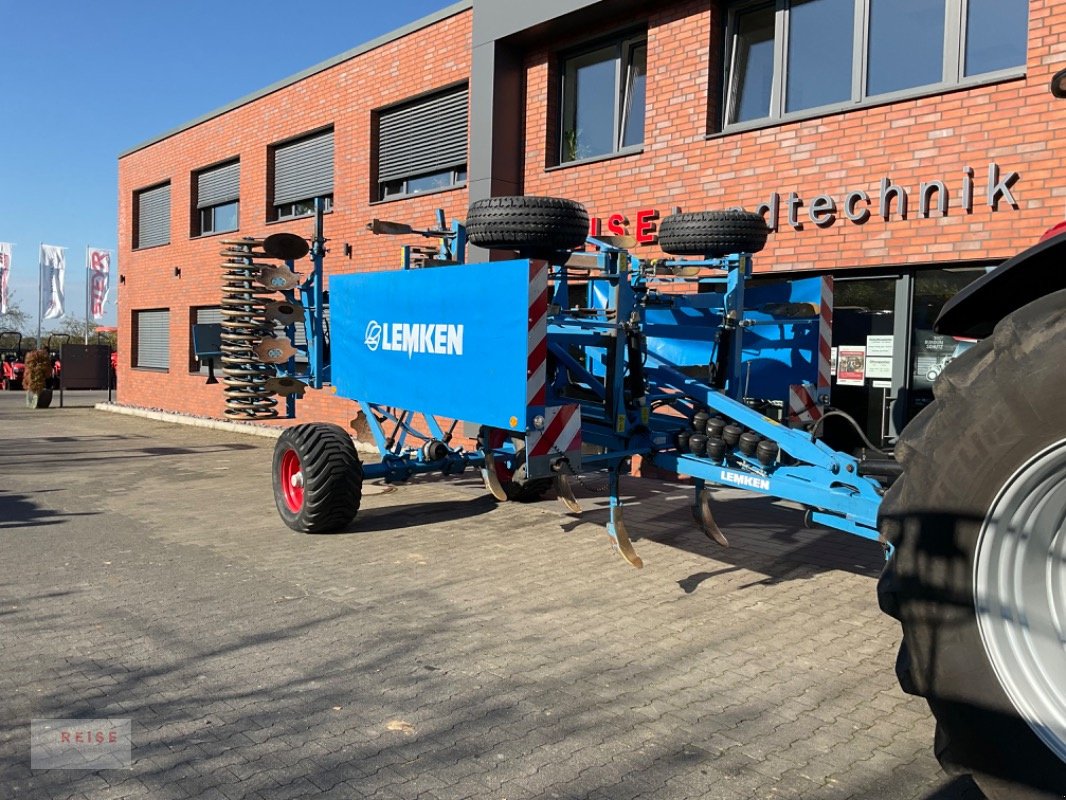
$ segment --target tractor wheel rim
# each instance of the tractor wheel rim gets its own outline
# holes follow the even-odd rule
[[[302,509],[304,501],[304,479],[301,462],[297,453],[290,449],[285,452],[282,457],[280,472],[280,479],[286,504],[292,513],[297,513]]]
[[[978,624],[983,644],[999,681],[1019,714],[1059,759],[1066,763],[1066,636],[1066,438],[1042,451],[1019,469],[1001,489],[986,518],[978,538],[974,569],[974,595]]]

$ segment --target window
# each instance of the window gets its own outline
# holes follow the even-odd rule
[[[811,110],[841,110],[858,104],[956,84],[972,78],[989,79],[1021,72],[1025,65],[1029,6],[1025,0],[779,0],[775,3],[741,3],[730,8],[723,103],[725,127],[811,114]]]
[[[239,201],[240,161],[233,161],[226,164],[201,171],[194,176],[196,215],[193,226],[193,235],[207,235],[238,230],[239,224]]]
[[[133,247],[139,249],[168,244],[170,240],[170,182],[135,192],[133,234],[134,238]]]
[[[469,95],[466,85],[379,111],[376,115],[377,147],[376,159],[377,173],[377,193],[373,200],[383,200],[445,189],[465,183],[467,178]]]
[[[644,135],[647,64],[647,42],[645,33],[622,39],[568,58],[563,62],[562,117],[559,163],[572,162],[625,151],[643,145]]]
[[[137,368],[165,370],[169,369],[169,309],[159,309],[133,312],[134,361],[133,366]]]
[[[332,210],[334,167],[334,135],[331,129],[295,140],[277,145],[272,148],[272,164],[273,170],[271,219],[278,220],[306,216],[314,213],[314,200],[323,198],[326,212]]]

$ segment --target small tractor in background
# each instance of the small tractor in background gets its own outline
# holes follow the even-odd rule
[[[17,390],[22,388],[23,375],[25,370],[24,355],[22,348],[22,334],[17,331],[1,331],[0,336],[0,382],[3,391]]]
[[[991,800],[1062,797],[1066,791],[1066,427],[1062,411],[1066,390],[1066,231],[1054,229],[1047,238],[974,283],[943,309],[939,332],[980,341],[949,364],[935,384],[936,401],[908,426],[892,457],[869,446],[861,458],[834,450],[818,438],[825,419],[835,414],[828,397],[832,282],[819,277],[753,282],[753,259],[769,233],[761,216],[741,211],[678,213],[660,222],[661,259],[636,259],[630,236],[589,236],[588,215],[581,204],[558,198],[498,197],[473,203],[464,222],[446,223],[442,212],[428,229],[374,219],[372,233],[436,238],[437,248],[405,246],[401,269],[333,275],[325,292],[321,203],[310,242],[290,233],[224,242],[222,325],[198,333],[197,356],[221,360],[227,417],[251,420],[282,416],[292,417],[304,392],[331,384],[333,393],[358,405],[357,434],[376,443],[380,459],[363,465],[348,431],[326,423],[300,424],[282,431],[273,456],[274,497],[281,518],[292,530],[327,533],[350,526],[359,511],[364,478],[400,482],[428,472],[451,476],[479,468],[488,492],[501,501],[535,501],[551,490],[572,514],[582,512],[568,481],[581,474],[607,473],[610,542],[630,566],[643,567],[626,528],[619,479],[635,457],[692,480],[694,519],[711,541],[728,544],[711,511],[711,486],[741,488],[803,506],[807,521],[884,543],[889,559],[878,588],[881,606],[904,626],[897,671],[904,690],[925,696],[937,720],[936,752],[948,770],[971,772]],[[518,256],[476,265],[466,262],[467,243]],[[1066,70],[1053,85],[1055,96],[1066,96]],[[295,268],[310,253],[306,275]]]

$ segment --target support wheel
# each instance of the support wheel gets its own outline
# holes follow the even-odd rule
[[[902,623],[903,640],[896,666],[902,689],[926,698],[937,721],[935,752],[948,772],[970,772],[990,800],[1032,800],[1062,797],[1066,789],[1066,427],[1061,411],[1066,392],[1066,291],[1060,291],[1027,305],[999,322],[993,334],[947,366],[934,386],[936,400],[911,423],[896,446],[904,474],[887,493],[880,514],[881,535],[896,548],[877,586],[881,608]]]
[[[279,438],[275,447],[273,461],[273,487],[275,500],[280,516],[287,526],[296,531],[311,533],[332,533],[343,529],[355,518],[360,506],[363,475],[360,461],[351,438],[340,426],[322,423],[299,425],[286,429]]]
[[[762,216],[756,213],[737,210],[723,210],[673,214],[663,219],[659,227],[659,244],[664,253],[681,256],[703,256],[715,258],[737,253],[757,253],[765,247],[769,230]]]
[[[513,458],[513,466],[508,466],[503,459],[496,459],[493,464],[496,477],[505,494],[508,501],[527,503],[540,501],[553,484],[552,478],[530,479],[526,477],[524,449],[519,448]],[[496,429],[488,429],[487,434],[484,430],[479,440],[490,450],[502,447],[510,437],[506,432]]]
[[[479,200],[469,206],[466,223],[468,238],[472,244],[489,249],[504,249],[520,251],[539,257],[548,257],[556,253],[575,249],[583,245],[589,232],[589,216],[584,206],[574,201],[558,198],[542,197],[506,196]]]

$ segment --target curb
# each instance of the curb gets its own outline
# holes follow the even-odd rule
[[[232,422],[203,417],[198,417],[175,413],[121,405],[113,403],[101,402],[94,405],[95,410],[169,423],[273,439],[277,439],[285,428],[280,426],[270,426],[251,423]],[[361,453],[378,455],[378,450],[373,445],[354,439],[356,450]]]

